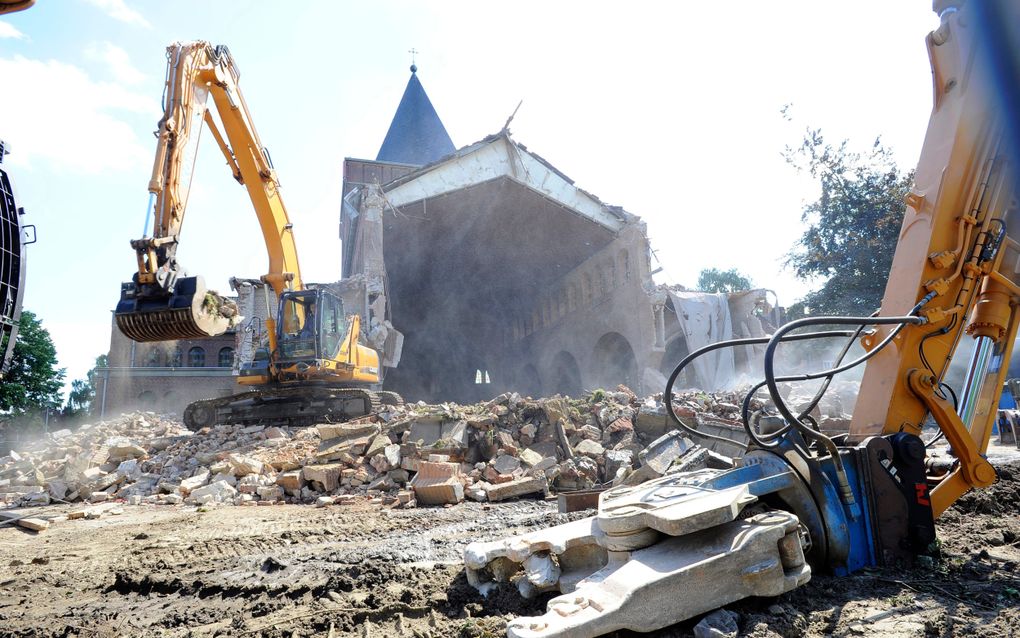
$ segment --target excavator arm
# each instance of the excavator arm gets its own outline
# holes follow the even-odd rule
[[[207,291],[201,277],[189,277],[177,260],[176,254],[185,214],[198,143],[203,126],[209,127],[235,179],[245,186],[259,222],[269,258],[269,270],[263,279],[279,297],[287,290],[301,290],[303,286],[292,229],[268,151],[262,145],[238,85],[239,71],[227,48],[199,41],[173,44],[167,49],[168,67],[163,118],[159,122],[157,150],[149,185],[150,203],[142,238],[130,242],[136,253],[138,270],[132,281],[124,284],[116,315],[121,331],[135,341],[154,341],[219,335],[229,327],[233,316],[224,299]],[[217,125],[207,105],[210,95],[223,128]]]
[[[1015,182],[1018,158],[1008,142],[1016,117],[999,102],[1005,87],[991,49],[997,41],[984,29],[1001,20],[1008,23],[1004,3],[974,3],[968,7],[944,6],[940,27],[925,38],[932,67],[934,106],[912,189],[906,199],[907,208],[880,315],[904,315],[921,299],[931,297],[918,314],[926,323],[905,326],[893,345],[876,354],[866,368],[851,426],[850,440],[860,442],[870,436],[907,432],[919,436],[925,418],[931,413],[958,459],[931,489],[933,511],[937,517],[969,488],[989,486],[996,474],[984,458],[1017,331],[1020,296],[1020,217],[1017,213]],[[974,338],[974,356],[956,407],[951,404],[944,384],[951,360],[965,334]],[[883,339],[896,327],[880,326],[863,344],[869,348]]]

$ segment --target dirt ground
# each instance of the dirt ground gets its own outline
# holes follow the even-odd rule
[[[461,551],[469,541],[493,539],[567,521],[550,502],[524,500],[500,505],[465,503],[456,507],[390,510],[366,503],[317,509],[309,506],[223,507],[207,511],[169,506],[124,507],[124,513],[95,520],[64,521],[37,535],[9,525],[0,528],[0,636],[206,636],[315,637],[338,636],[503,636],[508,618],[542,611],[546,598],[524,603],[514,590],[496,593],[485,602],[465,581],[460,564]],[[875,569],[840,579],[816,573],[809,584],[777,599],[752,599],[729,607],[739,615],[740,634],[760,638],[779,636],[1020,636],[1020,462],[999,464],[1000,481],[990,489],[968,495],[939,521],[941,556],[913,569]],[[656,633],[661,636],[692,636],[695,619]]]

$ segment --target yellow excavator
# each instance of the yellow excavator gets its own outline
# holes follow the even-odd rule
[[[138,342],[201,338],[222,334],[239,319],[235,304],[207,289],[201,276],[188,276],[176,258],[201,126],[207,125],[236,181],[246,188],[262,231],[269,258],[269,272],[261,277],[270,309],[269,288],[276,297],[276,317],[267,317],[268,348],[257,349],[253,361],[242,363],[237,383],[251,386],[251,390],[227,397],[199,401],[188,406],[182,417],[191,430],[218,424],[303,424],[345,420],[373,412],[385,404],[401,403],[399,395],[378,390],[383,378],[379,352],[362,343],[361,316],[356,313],[346,314],[342,300],[325,287],[306,287],[301,275],[293,232],[270,155],[260,141],[238,84],[239,71],[227,47],[196,41],[169,45],[163,119],[159,122],[157,150],[149,186],[150,200],[142,239],[130,241],[138,262],[132,281],[123,283],[115,317],[121,333]],[[206,105],[210,95],[220,119],[222,131]]]
[[[676,472],[638,485],[613,487],[600,495],[596,516],[502,540],[472,543],[464,552],[468,580],[485,594],[510,581],[526,596],[558,590],[542,616],[517,618],[507,625],[512,638],[585,638],[619,630],[654,631],[750,596],[774,597],[806,583],[816,570],[840,576],[877,565],[894,567],[935,549],[936,519],[968,490],[990,486],[997,473],[985,456],[1020,322],[1020,206],[1017,189],[1020,143],[1020,4],[1013,0],[935,0],[940,26],[927,36],[934,88],[934,103],[880,311],[868,317],[812,317],[787,323],[769,337],[715,343],[691,353],[674,369],[663,395],[667,414],[675,427],[701,442],[721,438],[679,418],[672,406],[674,382],[691,361],[717,348],[766,344],[762,381],[747,392],[742,409],[747,452],[733,468]],[[837,436],[826,435],[810,415],[835,375],[867,363],[848,433]],[[793,340],[842,338],[843,345],[834,365],[798,374],[776,374],[776,353]],[[786,401],[785,383],[805,381],[821,384],[811,403],[795,407]],[[956,392],[946,381],[953,355],[967,361],[965,380]],[[767,390],[766,408],[751,412],[753,398]],[[860,343],[864,353],[850,360],[851,346]]]

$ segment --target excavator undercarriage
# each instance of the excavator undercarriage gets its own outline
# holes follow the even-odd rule
[[[376,413],[389,406],[403,405],[402,398],[395,393],[360,388],[302,385],[291,387],[271,387],[256,389],[226,397],[198,401],[191,404],[184,410],[183,419],[185,426],[194,431],[214,425],[255,425],[300,427],[320,423],[340,422]]]

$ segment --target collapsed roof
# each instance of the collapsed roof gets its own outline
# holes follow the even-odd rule
[[[401,365],[391,372],[386,385],[417,398],[441,393],[448,399],[468,399],[461,384],[474,379],[477,370],[494,371],[515,346],[507,341],[513,320],[529,314],[537,296],[607,245],[637,218],[577,187],[571,179],[502,131],[422,167],[348,159],[345,168],[345,201],[341,227],[344,250],[344,278],[364,271],[382,255],[391,323],[405,335]],[[381,195],[381,213],[373,215],[365,195],[368,188]],[[365,232],[379,218],[381,233]]]

